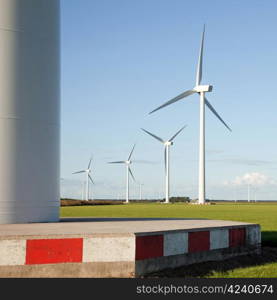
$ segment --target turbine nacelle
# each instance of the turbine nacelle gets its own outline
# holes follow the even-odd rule
[[[213,88],[213,86],[211,85],[198,85],[192,89],[198,93],[205,92],[211,92]]]
[[[133,162],[131,161],[125,161],[126,164],[129,165]]]
[[[171,141],[167,141],[163,144],[166,146],[170,146],[173,145],[173,142]]]

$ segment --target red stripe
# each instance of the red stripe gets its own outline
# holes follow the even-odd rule
[[[78,238],[74,239],[49,239],[31,240],[27,240],[26,251],[26,264],[48,264],[55,263],[78,262],[82,262],[83,242],[83,238]]]
[[[245,228],[236,228],[232,229],[229,229],[229,247],[234,247],[241,246],[245,245],[246,233]]]
[[[189,232],[188,239],[188,252],[194,252],[205,251],[210,250],[210,232],[208,231],[200,231],[198,232]]]
[[[150,236],[140,236],[136,237],[136,260],[140,260],[152,258],[159,257],[163,256],[163,239],[164,241],[163,235],[152,235]]]

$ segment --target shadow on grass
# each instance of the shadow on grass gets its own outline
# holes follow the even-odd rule
[[[262,231],[262,245],[264,246],[268,246],[277,247],[277,231]]]

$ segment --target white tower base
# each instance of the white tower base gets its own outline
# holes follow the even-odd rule
[[[9,223],[51,222],[59,221],[60,195],[59,187],[60,183],[59,157],[60,153],[60,80],[59,17],[59,0],[0,0],[0,7],[0,143],[0,224]]]

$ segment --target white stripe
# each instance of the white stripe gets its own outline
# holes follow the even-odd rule
[[[253,245],[260,244],[261,242],[261,233],[259,227],[260,226],[250,226],[246,227],[246,243],[249,245]]]
[[[135,236],[133,237],[106,237],[84,238],[83,258],[83,262],[103,262],[126,261],[135,261]]]
[[[26,252],[26,240],[0,240],[0,265],[4,266],[13,265],[23,265],[25,264]]]
[[[164,256],[168,256],[173,255],[183,254],[188,252],[188,233],[186,232],[181,232],[177,233],[166,233],[164,236]]]
[[[215,229],[210,231],[210,248],[211,250],[215,249],[228,248],[229,246],[229,233],[228,229]]]

